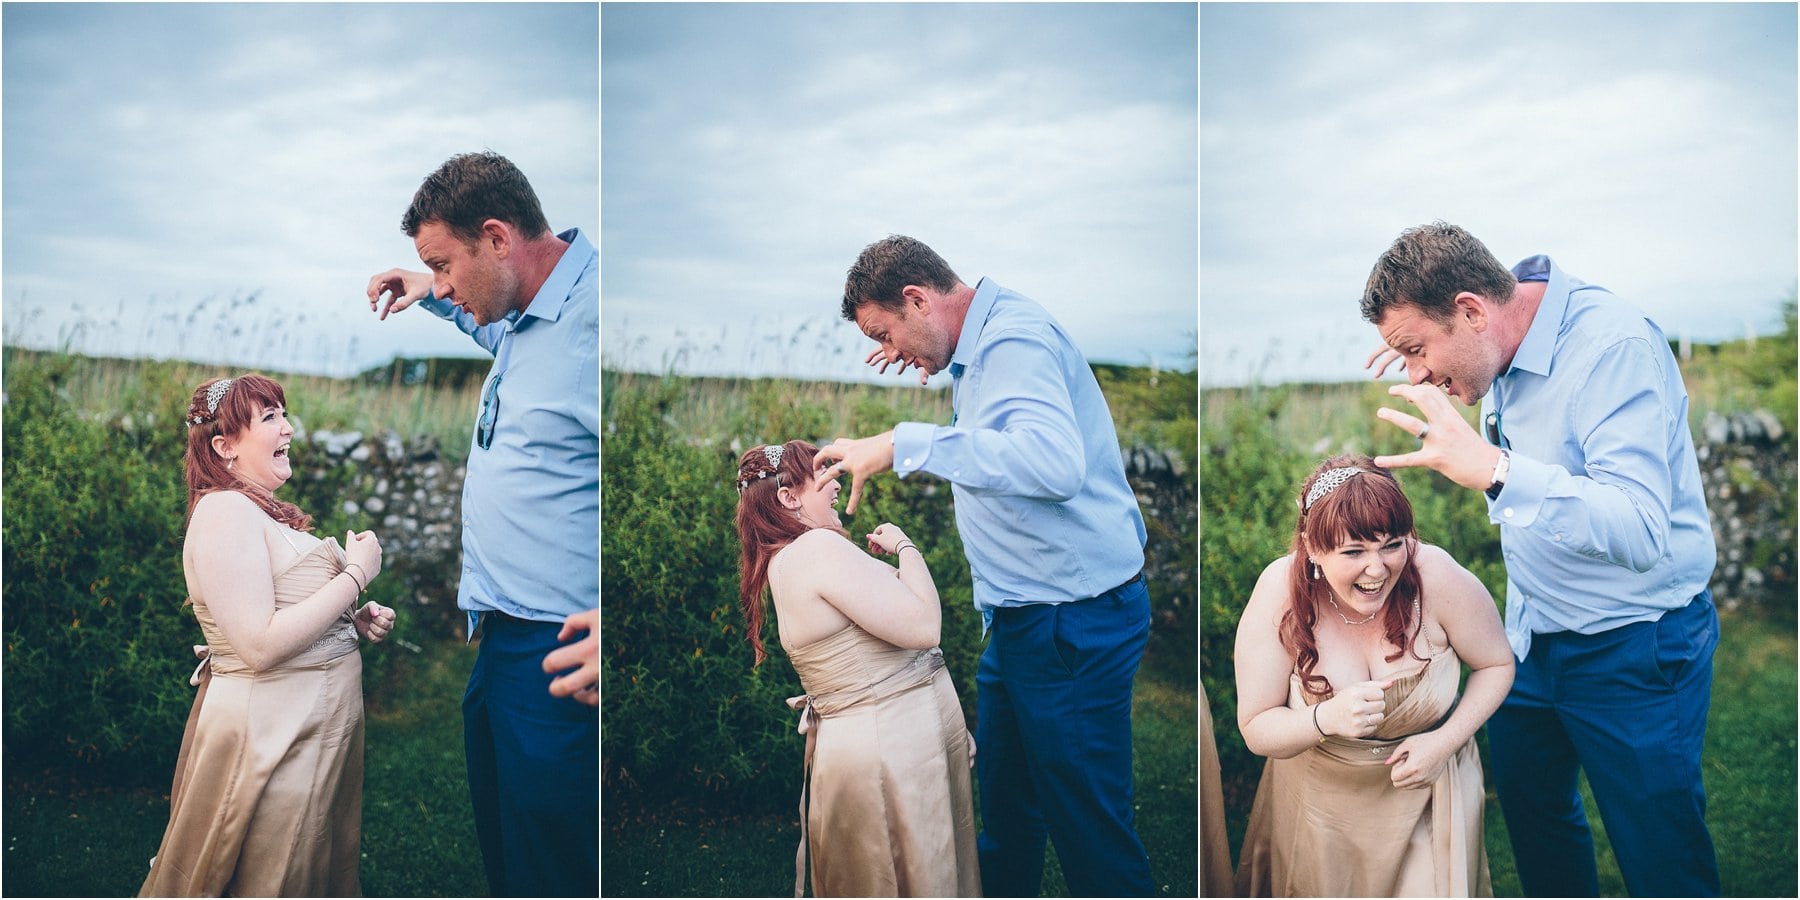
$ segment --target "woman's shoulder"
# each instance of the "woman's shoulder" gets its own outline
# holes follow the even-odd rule
[[[189,533],[199,530],[214,531],[224,530],[258,533],[265,524],[274,522],[251,498],[236,490],[217,490],[203,495],[195,504],[188,528]]]
[[[1485,597],[1486,589],[1478,578],[1443,548],[1421,542],[1417,556],[1422,588],[1429,601],[1440,599],[1454,601],[1478,594]]]
[[[1246,604],[1240,622],[1251,619],[1266,620],[1272,625],[1277,621],[1287,605],[1289,597],[1287,576],[1293,561],[1293,554],[1287,554],[1272,561],[1262,570]]]

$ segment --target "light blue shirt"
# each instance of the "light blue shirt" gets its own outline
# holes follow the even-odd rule
[[[1688,396],[1667,341],[1655,322],[1608,291],[1566,275],[1543,255],[1521,261],[1512,271],[1520,281],[1547,281],[1545,294],[1524,340],[1482,404],[1482,423],[1497,412],[1501,444],[1511,451],[1511,468],[1504,487],[1489,504],[1491,520],[1500,526],[1507,578],[1506,632],[1517,659],[1525,659],[1534,633],[1572,631],[1588,635],[1659,617],[1685,605],[1707,586],[1717,556],[1687,418]]]
[[[469,635],[473,637],[480,612],[496,610],[521,619],[555,622],[598,605],[599,481],[598,474],[598,256],[592,244],[575,228],[557,235],[570,245],[525,310],[484,326],[450,303],[431,297],[419,302],[426,310],[451,321],[496,359],[483,384],[482,398],[499,378],[492,440],[485,450],[472,432],[462,499],[462,565],[457,606],[469,612]]]
[[[1133,492],[1127,482],[1111,414],[1087,360],[1053,318],[1037,303],[982,278],[963,323],[949,368],[954,378],[952,424],[902,423],[894,428],[895,472],[901,477],[923,470],[952,483],[956,519],[972,574],[974,604],[988,623],[994,608],[1087,599],[1119,586],[1142,570],[1146,530]]]

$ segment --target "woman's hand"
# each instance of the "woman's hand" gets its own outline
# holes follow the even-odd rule
[[[345,550],[349,565],[354,565],[361,569],[361,587],[366,589],[379,573],[382,565],[383,553],[379,540],[372,530],[359,533],[350,530],[346,535]]]
[[[394,626],[396,615],[395,610],[380,605],[373,601],[369,601],[355,613],[353,620],[358,635],[372,643],[379,643],[388,635]]]
[[[1391,767],[1390,779],[1397,788],[1408,789],[1429,788],[1443,772],[1448,760],[1457,748],[1437,730],[1413,735],[1404,740],[1392,753],[1386,763]]]
[[[890,555],[896,553],[899,546],[909,540],[905,534],[899,527],[889,523],[883,523],[871,533],[866,536],[870,552],[886,555]]]
[[[1373,735],[1385,717],[1384,691],[1392,684],[1392,679],[1383,681],[1366,681],[1347,687],[1328,700],[1321,702],[1315,711],[1321,731],[1327,734],[1361,738]]]

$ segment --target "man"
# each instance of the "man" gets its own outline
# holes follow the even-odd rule
[[[970,289],[929,246],[895,235],[866,247],[849,271],[841,313],[880,345],[867,359],[870,365],[916,367],[922,379],[948,368],[954,379],[952,424],[905,423],[872,438],[835,441],[819,453],[826,477],[853,475],[847,512],[854,513],[865,479],[890,469],[903,478],[921,470],[950,481],[976,603],[990,636],[978,668],[977,772],[985,827],[978,842],[985,895],[1034,897],[1039,893],[1047,828],[1072,894],[1089,896],[1149,895],[1153,888],[1146,854],[1134,830],[1130,707],[1132,682],[1147,639],[1149,603],[1141,573],[1146,532],[1133,492],[1127,484],[1111,416],[1090,367],[1058,323],[1034,302],[985,278]]]
[[[1630,893],[1639,896],[1716,896],[1721,888],[1705,813],[1700,761],[1719,623],[1707,585],[1717,556],[1687,421],[1687,395],[1668,343],[1655,324],[1612,293],[1564,274],[1546,255],[1527,258],[1508,271],[1469,233],[1441,222],[1408,230],[1377,261],[1362,299],[1362,315],[1378,328],[1386,345],[1368,361],[1378,376],[1398,358],[1412,382],[1389,390],[1417,406],[1424,419],[1386,408],[1379,417],[1421,438],[1420,450],[1376,459],[1383,466],[1425,466],[1488,496],[1491,521],[1500,526],[1507,574],[1506,630],[1519,665],[1509,697],[1488,723],[1493,769],[1524,889],[1531,896],[1596,896],[1597,877],[1591,839],[1576,786],[1578,768],[1586,772]],[[1445,394],[1481,407],[1484,439],[1457,413]]]
[[[596,896],[598,889],[597,603],[598,599],[598,334],[597,252],[577,228],[553,235],[526,176],[501,155],[482,153],[454,156],[422,183],[402,221],[430,274],[393,269],[372,277],[366,290],[373,311],[384,294],[392,295],[380,318],[416,304],[453,323],[496,359],[484,383],[470,448],[462,503],[463,561],[457,604],[468,614],[468,637],[482,637],[463,703],[468,776],[480,845],[492,895],[501,896]],[[562,644],[582,630],[588,634],[579,642]]]

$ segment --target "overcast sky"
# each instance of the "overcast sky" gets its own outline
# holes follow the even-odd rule
[[[1778,327],[1780,304],[1796,284],[1796,7],[1792,4],[1204,5],[1201,14],[1201,376],[1205,383],[1356,379],[1379,336],[1357,314],[1359,296],[1374,260],[1404,228],[1441,218],[1470,230],[1506,264],[1544,252],[1571,274],[1637,303],[1673,337],[1730,338]]]
[[[640,369],[857,378],[871,344],[837,314],[846,270],[864,245],[892,233],[908,234],[934,247],[971,286],[984,275],[1036,299],[1064,324],[1090,359],[1191,368],[1197,336],[1197,170],[1196,7],[1183,4],[801,4],[607,4],[602,11],[602,350],[609,365]]]
[[[403,355],[472,354],[473,344],[441,320],[414,310],[377,324],[362,297],[369,275],[394,265],[423,268],[399,221],[422,178],[455,153],[489,149],[511,158],[531,180],[553,228],[598,229],[598,12],[593,4],[145,4],[79,5],[6,3],[3,9],[3,264],[0,279],[6,341],[36,346],[62,344],[90,353],[184,357],[242,367],[344,374]]]

